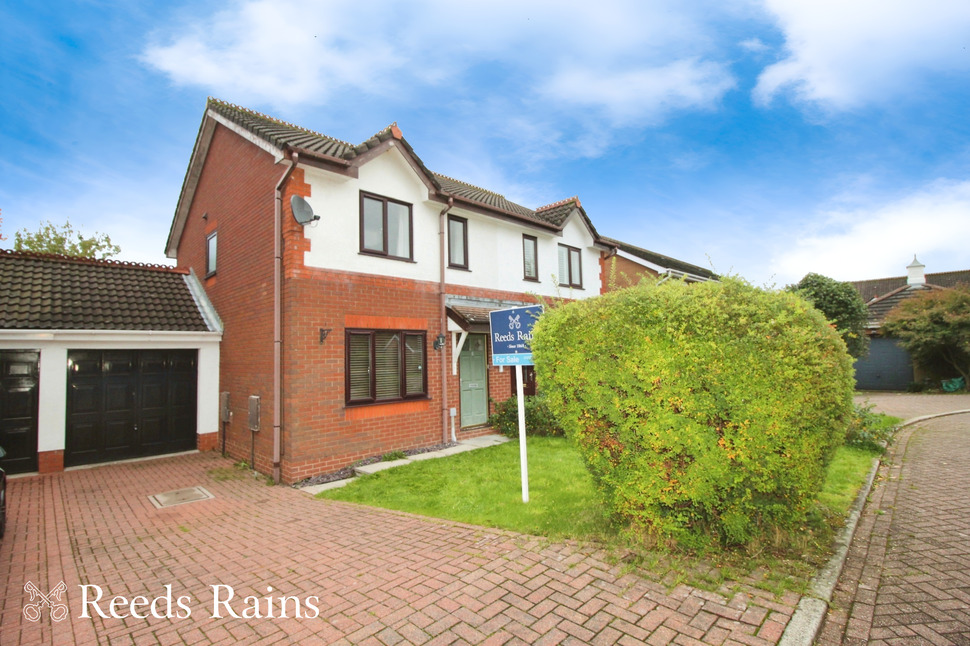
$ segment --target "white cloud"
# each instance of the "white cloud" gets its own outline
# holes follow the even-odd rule
[[[795,282],[809,272],[816,272],[841,280],[860,280],[902,275],[915,254],[930,272],[970,269],[970,251],[967,246],[970,235],[970,181],[939,180],[892,202],[843,209],[835,208],[820,212],[811,224],[789,232],[788,241],[777,241],[773,263],[780,281]]]
[[[753,37],[740,42],[739,45],[744,50],[753,54],[761,54],[771,49],[770,47],[759,38]]]
[[[408,3],[323,3],[306,0],[244,0],[214,13],[197,15],[159,30],[142,53],[142,61],[170,77],[176,84],[202,86],[214,94],[238,102],[285,106],[326,103],[346,90],[399,99],[423,89],[440,88],[438,99],[451,100],[464,92],[505,93],[533,99],[597,95],[591,102],[618,120],[646,116],[655,121],[671,110],[706,108],[734,83],[724,66],[711,60],[717,48],[709,10],[691,14],[676,2],[535,0],[525,4],[518,0],[418,0]],[[499,70],[485,82],[475,75],[483,68]],[[568,88],[575,82],[595,81],[595,87]]]
[[[724,64],[685,58],[659,67],[644,67],[611,73],[593,69],[575,67],[559,71],[544,85],[542,92],[554,101],[602,109],[614,123],[626,125],[636,121],[643,121],[652,126],[673,112],[684,109],[712,109],[724,94],[737,84]]]
[[[786,57],[762,71],[754,92],[756,101],[766,104],[781,93],[791,92],[796,100],[834,109],[847,109],[922,90],[921,80],[931,73],[970,72],[967,34],[970,30],[970,3],[951,0],[855,0],[848,2],[841,0],[764,0],[765,7],[785,34]]]

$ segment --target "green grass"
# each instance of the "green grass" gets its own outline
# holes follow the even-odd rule
[[[737,550],[702,555],[651,550],[631,543],[609,522],[596,495],[595,487],[574,446],[565,438],[535,437],[528,440],[530,503],[521,502],[518,442],[513,442],[443,458],[421,461],[357,479],[345,487],[322,492],[317,497],[363,504],[558,539],[571,539],[603,545],[641,574],[669,586],[683,583],[714,590],[727,581],[741,581],[777,593],[803,590],[815,569],[826,560],[835,534],[866,478],[875,452],[841,446],[833,460],[814,516],[797,536],[781,536]]]
[[[840,447],[828,469],[825,482],[818,498],[819,503],[833,516],[844,516],[854,501],[871,467],[873,458],[878,457],[876,453],[870,450],[848,447]]]
[[[480,525],[557,538],[586,538],[600,536],[608,524],[595,494],[593,483],[576,450],[563,438],[530,438],[527,445],[528,452],[530,503],[522,503],[518,442],[513,442],[443,458],[420,461],[364,477],[343,488],[322,492],[318,497],[354,502]]]

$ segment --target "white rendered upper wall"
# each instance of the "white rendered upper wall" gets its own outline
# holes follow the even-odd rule
[[[395,146],[359,167],[359,178],[352,178],[305,166],[305,180],[312,187],[308,201],[320,219],[304,228],[304,234],[311,244],[303,262],[309,267],[357,272],[433,282],[439,281],[439,215],[444,205],[428,199],[428,189]],[[561,234],[467,211],[456,205],[448,214],[467,219],[468,270],[446,268],[446,280],[448,284],[468,287],[574,298],[583,298],[600,294],[599,252],[588,229],[577,214],[570,216]],[[412,204],[413,263],[360,252],[360,191]],[[582,256],[582,290],[559,286],[559,244],[579,249]],[[538,282],[525,280],[523,273],[523,233],[537,238]]]

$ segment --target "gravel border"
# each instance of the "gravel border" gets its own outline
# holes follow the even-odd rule
[[[357,461],[352,465],[336,471],[311,477],[291,485],[292,488],[303,488],[309,486],[319,485],[350,478],[355,475],[354,468],[381,462],[383,459],[383,455],[377,455]],[[406,456],[410,456],[437,451],[457,446],[458,442],[448,442],[426,447],[405,450],[401,452]]]

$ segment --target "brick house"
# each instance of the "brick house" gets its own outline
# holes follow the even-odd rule
[[[606,290],[603,273],[619,254],[616,242],[599,235],[577,197],[534,209],[510,202],[504,196],[430,171],[393,124],[357,146],[215,99],[209,99],[184,181],[166,247],[167,255],[198,274],[225,326],[219,384],[226,404],[222,417],[226,451],[236,459],[252,459],[256,469],[288,483],[341,468],[361,458],[445,442],[483,432],[492,401],[502,401],[512,394],[511,370],[490,366],[487,315],[491,310],[533,303],[540,297],[587,298]],[[655,275],[672,269],[625,252],[625,274]]]

